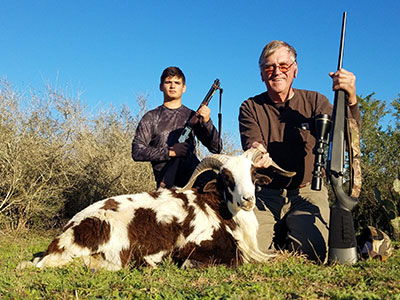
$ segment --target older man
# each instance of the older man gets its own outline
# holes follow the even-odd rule
[[[274,179],[268,187],[258,187],[256,192],[257,200],[257,207],[255,212],[260,224],[258,239],[261,249],[265,250],[276,248],[298,251],[315,261],[324,262],[327,255],[327,249],[329,214],[328,192],[325,186],[319,191],[311,190],[311,184],[314,159],[313,149],[316,145],[314,119],[318,114],[332,114],[332,106],[326,97],[317,92],[292,88],[293,82],[298,73],[297,53],[295,49],[287,43],[282,41],[272,41],[264,47],[259,60],[262,81],[266,84],[267,91],[263,93],[250,98],[243,102],[240,108],[239,123],[242,146],[244,150],[254,147],[259,149],[268,155],[279,165],[284,169],[297,172],[294,178],[287,178],[274,174],[270,174]],[[329,73],[333,81],[333,90],[344,89],[348,95],[349,117],[355,119],[360,126],[361,120],[355,90],[355,76],[350,72],[342,69],[335,72]],[[263,165],[268,168],[268,162]]]

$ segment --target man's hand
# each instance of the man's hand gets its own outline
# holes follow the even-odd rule
[[[261,168],[267,168],[272,165],[272,160],[269,155],[265,148],[261,143],[257,142],[253,142],[251,148],[255,148],[262,152],[263,154],[261,158],[255,165],[256,167]]]
[[[329,75],[332,79],[333,80],[332,89],[335,91],[341,89],[347,92],[349,99],[348,97],[349,106],[353,106],[353,105],[357,104],[356,90],[355,81],[356,83],[356,78],[354,74],[344,69],[341,69],[335,72],[330,72]]]
[[[185,143],[177,143],[172,146],[169,151],[169,156],[172,157],[183,157],[187,155],[189,146],[188,143],[184,142]]]
[[[211,111],[209,107],[205,105],[203,105],[198,109],[197,114],[203,119],[203,123],[207,123],[210,119],[211,113]]]

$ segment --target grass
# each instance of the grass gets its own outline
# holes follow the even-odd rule
[[[79,260],[62,268],[40,270],[32,268],[17,271],[15,267],[19,262],[32,259],[34,254],[45,251],[55,232],[0,233],[0,269],[3,270],[0,275],[0,299],[7,299],[400,299],[400,251],[397,244],[394,254],[385,263],[375,260],[361,261],[352,266],[338,265],[323,266],[314,264],[297,255],[283,254],[267,264],[247,264],[237,268],[230,268],[222,266],[216,266],[200,269],[181,270],[168,260],[157,268],[133,268],[116,272],[101,271],[93,273],[84,267]]]

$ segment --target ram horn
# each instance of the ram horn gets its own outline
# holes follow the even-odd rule
[[[263,154],[264,153],[255,148],[251,148],[247,150],[242,154],[242,155],[249,159],[250,160],[255,164],[260,160]],[[272,160],[272,163],[270,167],[272,167],[274,171],[275,172],[283,176],[288,177],[292,177],[297,173],[292,171],[287,171],[283,169],[279,166]]]
[[[207,171],[212,170],[218,173],[221,167],[229,158],[229,156],[225,155],[218,154],[214,154],[207,157],[202,160],[197,166],[188,182],[185,186],[180,189],[185,190],[192,188],[198,176]]]

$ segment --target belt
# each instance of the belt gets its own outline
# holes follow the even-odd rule
[[[268,188],[268,186],[265,186],[263,187],[269,190],[278,192],[282,193],[284,191],[294,193],[292,192],[297,192],[301,189],[306,187],[311,184],[310,183],[309,181],[308,183],[304,183],[299,185],[298,188],[294,189],[278,188]],[[257,189],[258,191],[261,190],[261,186],[258,186]]]
[[[298,189],[301,189],[305,187],[310,184],[309,181],[308,183],[304,183],[299,186]]]
[[[298,186],[297,188],[293,189],[289,189],[285,188],[279,189],[277,190],[281,190],[285,189],[289,191],[293,191],[301,189],[306,187],[311,184],[310,183],[310,182],[306,182],[308,183],[303,183]]]

